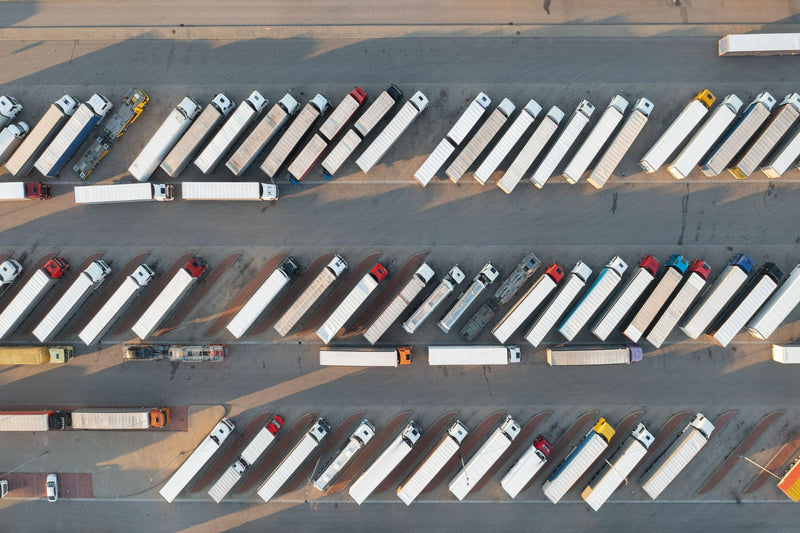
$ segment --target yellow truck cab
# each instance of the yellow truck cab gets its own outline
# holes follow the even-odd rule
[[[594,431],[604,437],[608,443],[615,434],[615,430],[604,418],[600,418],[593,428]]]

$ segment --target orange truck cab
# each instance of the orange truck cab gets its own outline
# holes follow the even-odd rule
[[[150,426],[154,428],[162,428],[166,426],[171,420],[171,410],[167,407],[162,408],[154,409],[150,410]]]

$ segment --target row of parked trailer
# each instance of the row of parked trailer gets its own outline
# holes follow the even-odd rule
[[[543,493],[552,503],[557,503],[590,471],[596,472],[580,495],[596,512],[629,477],[650,452],[655,437],[640,422],[610,455],[600,461],[608,451],[617,431],[602,417],[551,473],[542,486]],[[461,446],[470,431],[462,421],[457,419],[396,489],[397,496],[407,505],[413,503],[440,474],[445,475],[457,457],[462,461],[457,474],[448,481],[448,489],[460,501],[502,466],[502,460],[523,429],[511,416],[507,416],[470,458],[461,457]],[[707,443],[716,428],[703,414],[697,413],[671,444],[641,476],[643,490],[654,500],[686,469]],[[360,506],[408,458],[424,433],[419,424],[411,420],[353,481],[348,490],[350,497]],[[318,418],[276,465],[256,491],[264,502],[270,502],[329,437],[331,429],[325,418]],[[309,480],[319,492],[325,492],[369,445],[376,433],[374,425],[363,418],[347,440],[327,458],[320,457]],[[275,441],[284,420],[277,415],[253,436],[237,458],[208,490],[208,495],[219,504]],[[184,462],[159,492],[168,502],[172,502],[213,458],[236,428],[229,419],[223,419],[212,432]],[[538,435],[524,450],[501,479],[500,484],[509,497],[515,498],[528,488],[551,455],[552,447],[545,435]],[[592,467],[599,463],[603,465],[599,470]]]

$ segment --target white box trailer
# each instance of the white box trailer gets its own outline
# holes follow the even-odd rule
[[[611,142],[608,147],[590,173],[587,179],[588,183],[599,189],[605,185],[646,124],[654,106],[652,102],[646,98],[639,98],[636,102],[633,109],[617,135]]]
[[[547,114],[531,136],[498,182],[498,187],[506,193],[510,194],[530,168],[549,142],[565,115],[560,108],[554,106],[549,109]]]
[[[194,161],[196,167],[205,174],[211,174],[240,137],[248,126],[255,120],[268,104],[268,100],[258,91],[253,91],[248,98],[240,103]]]
[[[347,264],[341,256],[335,255],[276,322],[274,327],[281,337],[285,337],[297,324],[300,320],[323,295],[333,283],[344,271],[347,267]]]
[[[280,169],[313,126],[322,116],[329,107],[329,102],[322,94],[316,94],[314,98],[306,104],[279,139],[259,168],[273,179]]]
[[[401,434],[396,437],[384,451],[362,474],[350,487],[349,494],[357,504],[361,504],[400,463],[410,452],[422,434],[422,429],[412,420],[405,428]]]
[[[564,273],[561,267],[554,262],[515,304],[498,323],[492,330],[493,336],[501,343],[505,343],[518,328],[543,304],[545,300],[563,278]]]
[[[547,349],[547,363],[551,366],[603,365],[614,364],[628,364],[641,361],[643,357],[642,349],[634,344],[626,346],[573,346],[551,347]]]
[[[588,290],[567,315],[557,330],[569,341],[573,340],[580,331],[589,321],[608,298],[622,279],[623,274],[627,269],[627,263],[618,256],[614,256],[603,269]]]
[[[488,439],[469,460],[448,485],[449,491],[462,501],[507,450],[521,431],[521,427],[511,416],[507,416],[502,424],[492,433]]]
[[[170,504],[217,452],[235,428],[234,424],[226,418],[222,418],[212,431],[199,445],[162,487],[158,493]]]
[[[25,121],[21,121],[16,124],[11,124],[4,128],[0,133],[0,165],[4,164],[16,150],[30,131],[29,125]]]
[[[772,347],[772,359],[777,362],[784,364],[800,364],[800,344],[790,345],[774,345]]]
[[[498,167],[505,159],[524,134],[534,122],[542,109],[541,107],[535,100],[531,99],[503,135],[478,168],[474,174],[475,179],[482,184],[485,184]]]
[[[724,133],[736,118],[737,114],[743,103],[734,93],[727,96],[716,108],[671,164],[666,168],[675,179],[685,179],[698,164],[704,156]]]
[[[315,133],[297,155],[287,168],[289,179],[294,185],[302,181],[319,160],[328,144],[319,133]]]
[[[674,442],[647,471],[643,477],[642,488],[654,501],[688,465],[697,455],[705,445],[714,430],[714,426],[702,413],[697,413],[692,420],[683,430]]]
[[[653,173],[660,169],[666,161],[678,148],[697,126],[705,116],[716,99],[709,90],[703,90],[694,97],[642,158],[639,163],[643,170],[648,173]]]
[[[524,454],[517,460],[501,480],[501,485],[504,491],[513,499],[523,490],[544,465],[547,461],[551,450],[551,444],[541,435],[534,440],[534,441]]]
[[[278,492],[319,446],[322,441],[327,437],[330,431],[330,427],[324,418],[319,418],[309,430],[282,461],[259,488],[256,493],[267,504]]]
[[[745,326],[772,294],[783,276],[783,272],[773,263],[767,263],[762,267],[749,290],[742,294],[740,299],[735,300],[729,307],[732,311],[727,310],[722,314],[722,319],[712,326],[709,334],[712,340],[723,347],[727,346],[730,342]]]
[[[563,177],[571,184],[577,183],[585,172],[589,168],[620,123],[629,104],[627,100],[620,95],[615,95],[594,127],[588,135],[563,172]]]
[[[335,348],[321,347],[320,352],[320,366],[345,366],[368,367],[397,367],[401,365],[411,364],[410,347],[384,348]]]
[[[78,106],[78,102],[70,94],[66,94],[52,104],[4,165],[11,175],[20,179],[26,177],[33,167],[41,152],[52,140],[61,128],[74,113]]]
[[[355,87],[336,107],[319,129],[319,134],[323,136],[327,141],[332,141],[351,119],[362,105],[367,101],[367,94],[359,87]]]
[[[235,315],[225,328],[237,339],[245,335],[269,306],[274,302],[278,296],[297,274],[301,268],[295,257],[289,256],[276,270],[272,272]]]
[[[498,278],[499,272],[491,263],[487,263],[476,276],[470,286],[459,297],[453,304],[444,316],[438,323],[439,328],[445,333],[449,333],[466,311],[484,290]]]
[[[43,269],[39,269],[30,277],[14,297],[5,307],[0,315],[0,338],[3,338],[12,333],[27,316],[28,314],[47,292],[55,282],[57,278],[53,278],[50,274]]]
[[[791,93],[782,101],[769,122],[758,137],[757,136],[744,152],[732,166],[729,170],[737,179],[746,179],[754,172],[780,142],[783,137],[796,122],[800,114],[800,96],[796,93]]]
[[[0,432],[23,432],[46,431],[50,430],[50,419],[52,412],[0,412]]]
[[[52,193],[50,186],[40,182],[5,182],[0,184],[0,201],[11,200],[11,201],[22,200],[41,200],[51,198]]]
[[[660,348],[666,339],[690,307],[705,286],[707,278],[710,272],[710,266],[701,260],[694,260],[688,269],[684,281],[669,303],[664,309],[647,334],[646,338],[655,348]]]
[[[773,295],[747,324],[748,331],[755,337],[766,341],[800,303],[800,265],[796,265],[786,280]]]
[[[331,482],[345,467],[371,440],[375,434],[375,428],[367,419],[363,419],[359,425],[351,435],[344,447],[332,456],[327,464],[323,465],[321,471],[314,481],[314,486],[320,491],[324,491]]]
[[[552,473],[542,487],[546,497],[556,505],[578,480],[593,464],[608,447],[609,442],[615,432],[614,428],[606,422],[604,418],[600,418],[598,422]]]
[[[197,153],[211,137],[225,118],[234,107],[234,102],[225,93],[218,93],[203,110],[166,156],[160,166],[170,177],[177,177],[195,157]]]
[[[211,201],[276,201],[278,197],[278,187],[273,183],[243,182],[189,182],[183,181],[181,185],[182,200]]]
[[[57,334],[60,330],[79,308],[89,295],[97,289],[105,278],[112,272],[110,268],[102,259],[93,262],[82,272],[78,276],[57,301],[52,306],[34,329],[33,334],[43,344]]]
[[[746,56],[753,55],[757,56],[774,55],[795,55],[800,53],[800,34],[794,33],[765,33],[761,34],[730,34],[723,37],[719,40],[718,47],[719,56]]]
[[[76,204],[97,204],[139,202],[162,201],[172,201],[174,197],[174,186],[170,184],[138,183],[134,184],[74,186],[74,199]]]
[[[460,420],[456,420],[450,427],[445,435],[439,443],[414,471],[397,489],[397,495],[406,505],[410,505],[416,499],[448,462],[458,451],[461,444],[468,434],[468,429]]]
[[[565,157],[584,128],[590,120],[595,108],[588,100],[582,100],[577,107],[559,136],[529,180],[538,188],[542,188],[550,177],[555,173],[557,167]]]
[[[394,144],[407,129],[420,113],[426,109],[429,103],[427,98],[421,91],[417,91],[403,106],[358,158],[355,162],[364,173],[368,173]]]
[[[462,143],[477,124],[491,103],[491,99],[484,93],[480,92],[454,124],[446,135],[415,173],[414,177],[421,185],[426,186],[456,149]]]
[[[256,158],[286,124],[290,117],[294,115],[299,107],[299,103],[288,92],[273,106],[233,153],[225,166],[237,177],[241,176],[252,164]]]
[[[200,112],[202,108],[191,97],[185,97],[169,114],[147,143],[128,169],[129,173],[138,181],[142,182],[147,181],[186,131]]]
[[[652,282],[660,266],[659,262],[652,256],[646,255],[642,259],[626,283],[617,295],[601,314],[592,329],[592,333],[600,340],[604,341],[620,323]]]
[[[768,178],[779,178],[791,167],[795,164],[800,156],[800,129],[787,137],[783,143],[777,147],[772,155],[768,157],[761,169]]]
[[[702,172],[709,177],[715,177],[724,171],[736,156],[761,127],[770,115],[770,113],[776,102],[775,98],[767,91],[758,94],[748,106],[734,126],[732,126],[728,133],[720,139],[716,146],[711,150],[700,167]]]
[[[412,315],[403,324],[404,330],[410,334],[414,333],[443,301],[452,293],[456,286],[460,284],[465,278],[465,275],[458,265],[454,265],[446,275],[442,279],[439,284],[433,291],[420,305]]]
[[[147,430],[154,426],[151,423],[151,411],[163,411],[159,409],[144,408],[140,409],[113,408],[109,409],[87,409],[74,409],[71,414],[72,429],[81,430]]]
[[[655,319],[661,309],[667,302],[679,284],[688,266],[686,259],[677,254],[673,254],[668,260],[660,277],[652,291],[644,301],[623,331],[624,335],[633,342],[638,342]]]
[[[363,337],[371,344],[374,345],[388,329],[410,305],[431,280],[434,275],[433,269],[424,262],[389,303],[366,330]]]
[[[381,263],[377,263],[373,269],[362,277],[358,283],[339,304],[333,312],[317,331],[316,334],[325,344],[329,343],[346,323],[356,312],[378,286],[383,279],[388,275],[388,271]]]
[[[451,181],[457,183],[463,175],[479,157],[503,127],[516,108],[514,104],[508,98],[504,98],[448,167],[445,172]]]
[[[88,346],[100,339],[119,317],[133,299],[155,276],[154,272],[147,264],[142,264],[130,275],[126,277],[120,285],[103,305],[86,325],[79,334],[81,341]]]
[[[520,350],[518,346],[468,346],[461,345],[457,346],[428,346],[428,361],[430,366],[459,365],[503,365],[520,362]]]
[[[639,423],[622,446],[610,460],[606,461],[604,466],[581,493],[582,498],[594,511],[598,511],[602,506],[626,480],[635,467],[641,462],[646,455],[654,439],[653,435],[649,432],[643,424]]]
[[[584,287],[592,273],[592,269],[582,261],[578,261],[553,298],[538,317],[525,335],[525,339],[533,346],[537,347],[565,312]]]
[[[690,311],[689,316],[680,329],[691,339],[696,339],[704,333],[719,314],[747,280],[749,274],[754,266],[751,258],[744,254],[738,254],[730,259],[726,267],[696,306]]]

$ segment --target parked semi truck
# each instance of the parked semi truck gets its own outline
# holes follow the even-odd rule
[[[762,164],[761,169],[768,178],[780,178],[790,167],[794,166],[800,157],[800,130],[797,130],[786,137],[786,138]]]
[[[397,367],[400,365],[407,365],[411,363],[411,348],[406,346],[402,346],[394,349],[386,348],[341,348],[337,349],[324,347],[320,349],[320,366],[348,366],[367,367],[371,366],[390,367]]]
[[[614,256],[603,269],[588,290],[563,320],[558,330],[568,341],[572,341],[579,332],[585,326],[611,294],[622,279],[623,274],[627,269],[627,263],[618,256]]]
[[[548,499],[555,504],[559,502],[567,492],[592,465],[607,448],[611,439],[615,433],[615,429],[602,417],[595,425],[552,473],[543,486],[543,492]]]
[[[654,106],[652,102],[646,98],[638,98],[631,113],[616,136],[611,142],[588,176],[587,181],[597,189],[602,188],[607,182],[646,124]]]
[[[707,89],[699,92],[671,124],[642,158],[639,163],[645,172],[650,173],[656,172],[677,149],[692,132],[706,115],[717,98]]]
[[[284,420],[280,415],[276,415],[260,429],[243,450],[238,457],[208,491],[208,495],[218,504],[225,497],[241,479],[248,468],[254,465],[274,442],[279,431],[284,424]]]
[[[331,482],[370,441],[375,436],[375,427],[366,419],[363,418],[344,446],[340,449],[323,465],[319,474],[314,481],[314,486],[320,491],[324,491]]]
[[[757,312],[775,290],[783,277],[783,271],[773,263],[766,263],[756,275],[751,285],[741,292],[728,306],[711,327],[709,333],[712,340],[722,347],[727,346]]]
[[[755,337],[766,341],[800,303],[800,265],[796,265],[786,280],[780,287],[747,324],[748,331]]]
[[[413,472],[397,489],[397,495],[406,505],[410,505],[421,493],[459,450],[461,444],[468,434],[468,428],[459,420],[455,420],[439,443],[431,452],[417,467]]]
[[[673,443],[648,470],[643,477],[642,488],[654,501],[688,465],[697,455],[705,445],[714,430],[714,426],[702,413],[697,413]]]
[[[323,124],[319,127],[319,133],[328,141],[333,141],[336,136],[340,133],[366,101],[368,96],[365,91],[359,87],[356,87],[343,98]]]
[[[382,92],[362,114],[351,129],[338,142],[322,162],[323,173],[328,180],[332,177],[378,123],[403,95],[396,85],[391,86]]]
[[[446,275],[442,279],[439,284],[434,290],[420,305],[407,321],[403,322],[403,327],[408,334],[413,334],[433,312],[453,291],[466,277],[458,265],[454,265]]]
[[[421,436],[423,430],[412,420],[404,429],[389,445],[381,454],[356,480],[349,488],[349,494],[358,505],[362,504],[366,499],[400,463],[410,452]]]
[[[481,119],[491,103],[491,99],[484,93],[480,92],[456,121],[449,131],[414,174],[414,178],[424,187],[428,184],[454,152],[459,145],[461,145]]]
[[[170,407],[150,408],[133,409],[115,408],[91,409],[85,408],[73,410],[71,414],[72,429],[95,430],[125,430],[162,428],[169,424],[171,417]]]
[[[182,200],[209,201],[276,201],[278,197],[278,187],[272,183],[244,182],[189,182],[183,181],[181,185]]]
[[[55,178],[63,167],[76,152],[85,139],[113,107],[109,100],[96,92],[87,102],[81,104],[41,154],[34,165],[37,170],[47,177]]]
[[[382,158],[419,115],[423,111],[428,107],[428,99],[421,91],[417,91],[403,106],[356,160],[356,164],[364,173],[368,173]]]
[[[347,264],[341,256],[335,255],[276,322],[274,328],[283,338],[287,335],[326,292],[334,282],[347,268]]]
[[[70,346],[0,346],[0,364],[5,365],[19,365],[23,364],[27,365],[32,364],[36,365],[43,364],[63,364],[69,362],[73,356],[73,348]]]
[[[81,341],[88,346],[98,341],[120,316],[139,292],[152,281],[156,274],[147,264],[141,264],[132,274],[126,277],[109,298],[89,321],[79,334]]]
[[[668,260],[662,273],[655,286],[623,331],[624,335],[634,343],[639,341],[653,322],[661,309],[666,303],[674,292],[681,280],[689,265],[684,257],[674,253]]]
[[[110,149],[127,130],[139,117],[149,102],[149,97],[146,92],[134,87],[126,93],[119,108],[110,119],[106,120],[101,135],[94,140],[73,167],[73,171],[81,180],[86,180]]]
[[[565,280],[561,285],[555,295],[534,322],[525,335],[525,339],[534,347],[538,346],[563,315],[584,287],[592,273],[591,267],[579,260]]]
[[[272,272],[235,315],[225,328],[237,339],[242,338],[269,306],[275,301],[278,296],[298,274],[301,268],[299,263],[294,257],[290,256],[276,270]]]
[[[487,298],[485,302],[478,309],[462,327],[458,333],[466,342],[470,342],[475,339],[480,332],[494,317],[497,311],[497,306],[492,299]]]
[[[412,276],[400,289],[395,296],[378,315],[364,333],[364,337],[371,345],[375,344],[408,307],[431,280],[434,275],[433,269],[424,262]]]
[[[103,260],[97,260],[88,265],[86,269],[82,272],[78,276],[61,296],[53,305],[33,330],[34,336],[41,342],[45,342],[58,333],[91,293],[95,291],[111,272],[110,267]]]
[[[139,154],[129,167],[128,171],[137,181],[142,182],[148,181],[153,173],[187,130],[200,112],[201,108],[191,97],[185,97],[169,114],[147,143]]]
[[[306,104],[279,139],[260,167],[270,178],[274,178],[283,165],[302,140],[326,111],[330,105],[328,101],[322,94],[316,94],[314,98]]]
[[[54,257],[46,262],[44,266],[35,272],[25,283],[19,291],[0,313],[0,338],[4,338],[11,334],[27,316],[33,308],[49,290],[55,282],[69,270],[69,265],[65,260],[59,257]]]
[[[235,428],[233,422],[226,418],[222,418],[209,435],[205,438],[161,488],[158,493],[170,504],[180,493],[196,476],[199,472],[211,459],[222,446]]]
[[[449,333],[450,331],[470,306],[486,288],[489,285],[495,281],[499,275],[498,271],[491,263],[487,263],[476,276],[471,284],[467,289],[454,303],[444,316],[438,323],[440,329],[445,333]]]
[[[547,461],[552,449],[551,445],[543,435],[539,435],[532,444],[526,451],[512,466],[506,474],[501,480],[501,486],[512,499],[516,497],[530,482]]]
[[[183,170],[194,160],[197,153],[208,141],[222,122],[234,108],[234,102],[225,93],[218,93],[197,117],[168,153],[159,166],[171,177],[178,177]]]
[[[377,263],[358,283],[348,294],[329,317],[317,331],[316,334],[325,344],[329,343],[346,323],[350,319],[388,274],[387,270],[381,263]]]
[[[526,281],[531,278],[541,265],[541,261],[535,255],[533,252],[528,252],[522,259],[498,288],[495,292],[494,299],[499,305],[504,305],[508,303],[519,290]]]
[[[6,182],[0,184],[0,200],[35,200],[50,199],[52,195],[51,186],[40,182]]]
[[[520,113],[486,157],[474,174],[475,179],[482,184],[485,184],[498,167],[506,158],[513,148],[533,123],[542,110],[540,105],[532,98],[521,111]]]
[[[428,361],[430,366],[459,365],[504,365],[520,362],[521,352],[518,346],[498,346],[494,345],[478,346],[428,346]]]
[[[17,280],[23,269],[22,265],[17,261],[13,259],[7,259],[7,260],[0,262],[0,295],[5,292],[14,281]]]
[[[207,264],[202,258],[195,256],[183,267],[176,272],[167,284],[151,303],[133,326],[132,330],[140,339],[144,339],[152,333],[176,307],[186,294],[190,288],[207,269]]]
[[[512,192],[542,152],[546,148],[565,115],[559,107],[553,105],[546,115],[498,182],[498,187],[508,194]]]
[[[592,329],[592,333],[601,341],[605,341],[610,334],[614,331],[655,278],[660,264],[653,256],[645,255],[634,270],[626,283],[617,295],[601,314]]]
[[[800,364],[800,344],[788,345],[781,345],[773,344],[772,349],[772,360],[783,364]]]
[[[30,130],[29,125],[25,122],[21,121],[16,124],[11,124],[7,126],[0,131],[0,165],[4,164],[13,154],[20,145]]]
[[[769,116],[776,102],[775,98],[769,93],[765,91],[758,94],[745,110],[739,119],[711,150],[706,157],[700,168],[707,177],[715,177],[722,173],[762,126]]]
[[[702,260],[694,260],[689,267],[682,283],[669,303],[664,309],[647,334],[646,338],[655,348],[660,348],[666,339],[690,307],[705,286],[711,267]]]
[[[170,201],[174,200],[174,186],[170,184],[136,183],[138,184],[95,185],[74,187],[74,198],[76,204],[100,204],[159,201],[158,202]]]
[[[582,491],[581,496],[594,511],[598,511],[603,505],[623,483],[627,483],[627,478],[638,464],[643,460],[654,440],[653,435],[640,422],[623,444],[617,451],[611,459],[607,460],[603,468],[595,476],[586,488]]]
[[[752,259],[744,254],[737,254],[730,259],[727,265],[710,288],[695,307],[689,312],[688,317],[680,329],[690,338],[696,339],[705,333],[715,319],[744,284],[754,265]]]
[[[78,107],[78,103],[70,94],[66,94],[52,104],[15,151],[5,163],[6,168],[12,176],[22,179],[28,175],[42,151],[46,148],[55,136],[74,113]]]
[[[628,108],[629,102],[620,95],[616,95],[612,99],[600,118],[564,170],[562,175],[571,185],[578,182],[584,173],[591,165],[616,129],[622,120],[625,112]]]
[[[537,188],[542,188],[547,181],[555,172],[557,167],[565,157],[580,134],[590,120],[595,108],[588,100],[582,100],[576,109],[557,139],[535,171],[530,180]]]
[[[547,351],[547,361],[550,366],[588,365],[627,364],[641,361],[643,357],[642,348],[636,345],[620,346],[569,346],[549,347]]]
[[[288,122],[290,118],[296,113],[300,106],[294,97],[287,93],[273,106],[233,153],[225,165],[237,177],[241,176],[252,164],[256,158],[278,134]]]
[[[69,429],[71,423],[69,413],[62,411],[45,410],[47,411],[6,411],[0,412],[0,432],[27,432],[38,431],[61,430]]]
[[[718,47],[719,56],[755,56],[778,55],[796,55],[800,49],[800,42],[796,33],[760,33],[756,34],[732,34],[724,36],[719,40]]]
[[[6,125],[12,120],[22,111],[23,107],[16,98],[4,95],[0,97],[0,129]]]
[[[553,263],[516,303],[498,323],[491,332],[497,340],[502,343],[506,342],[517,329],[543,304],[545,300],[558,284],[564,276],[564,270],[558,265]]]

